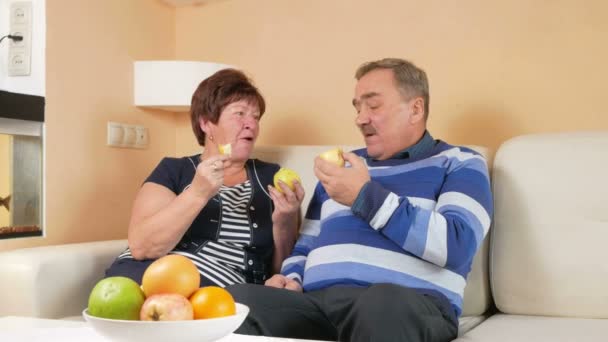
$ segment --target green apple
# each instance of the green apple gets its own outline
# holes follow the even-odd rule
[[[335,148],[330,150],[326,151],[319,155],[319,157],[327,161],[335,164],[341,167],[345,166],[345,160],[344,160],[342,155],[343,151],[341,148]]]
[[[126,320],[138,320],[140,316],[140,310],[145,300],[145,296],[139,284],[129,278],[117,276],[103,279],[96,284],[89,295],[88,306],[88,313],[93,316],[104,318]]]
[[[298,174],[294,170],[286,168],[280,168],[275,174],[273,180],[274,186],[278,191],[283,192],[279,185],[279,181],[284,183],[293,191],[295,191],[295,187],[293,183],[295,181],[301,183],[301,180]]]

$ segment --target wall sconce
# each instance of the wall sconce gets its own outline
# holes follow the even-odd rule
[[[158,109],[174,112],[189,112],[192,95],[200,83],[202,81],[216,72],[223,69],[232,68],[232,66],[223,64],[208,62],[184,61],[134,61],[134,106]]]

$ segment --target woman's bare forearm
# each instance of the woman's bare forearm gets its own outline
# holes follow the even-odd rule
[[[134,258],[139,260],[144,259],[158,258],[166,254],[174,248],[181,239],[201,210],[207,203],[209,198],[202,197],[187,189],[179,195],[176,196],[167,204],[150,216],[137,218],[134,214],[129,229],[129,247]]]
[[[280,225],[275,224],[273,228],[274,250],[272,263],[273,273],[275,274],[280,273],[282,263],[291,253],[295,244],[299,227],[299,216],[290,221]]]

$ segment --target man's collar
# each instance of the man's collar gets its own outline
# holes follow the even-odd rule
[[[426,153],[430,150],[435,146],[435,141],[434,139],[427,130],[424,134],[422,138],[415,144],[397,153],[390,158],[393,159],[404,159],[415,158]]]

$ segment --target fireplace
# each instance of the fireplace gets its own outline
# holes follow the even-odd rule
[[[43,165],[44,98],[29,95],[17,94],[0,91],[0,239],[43,235]]]

